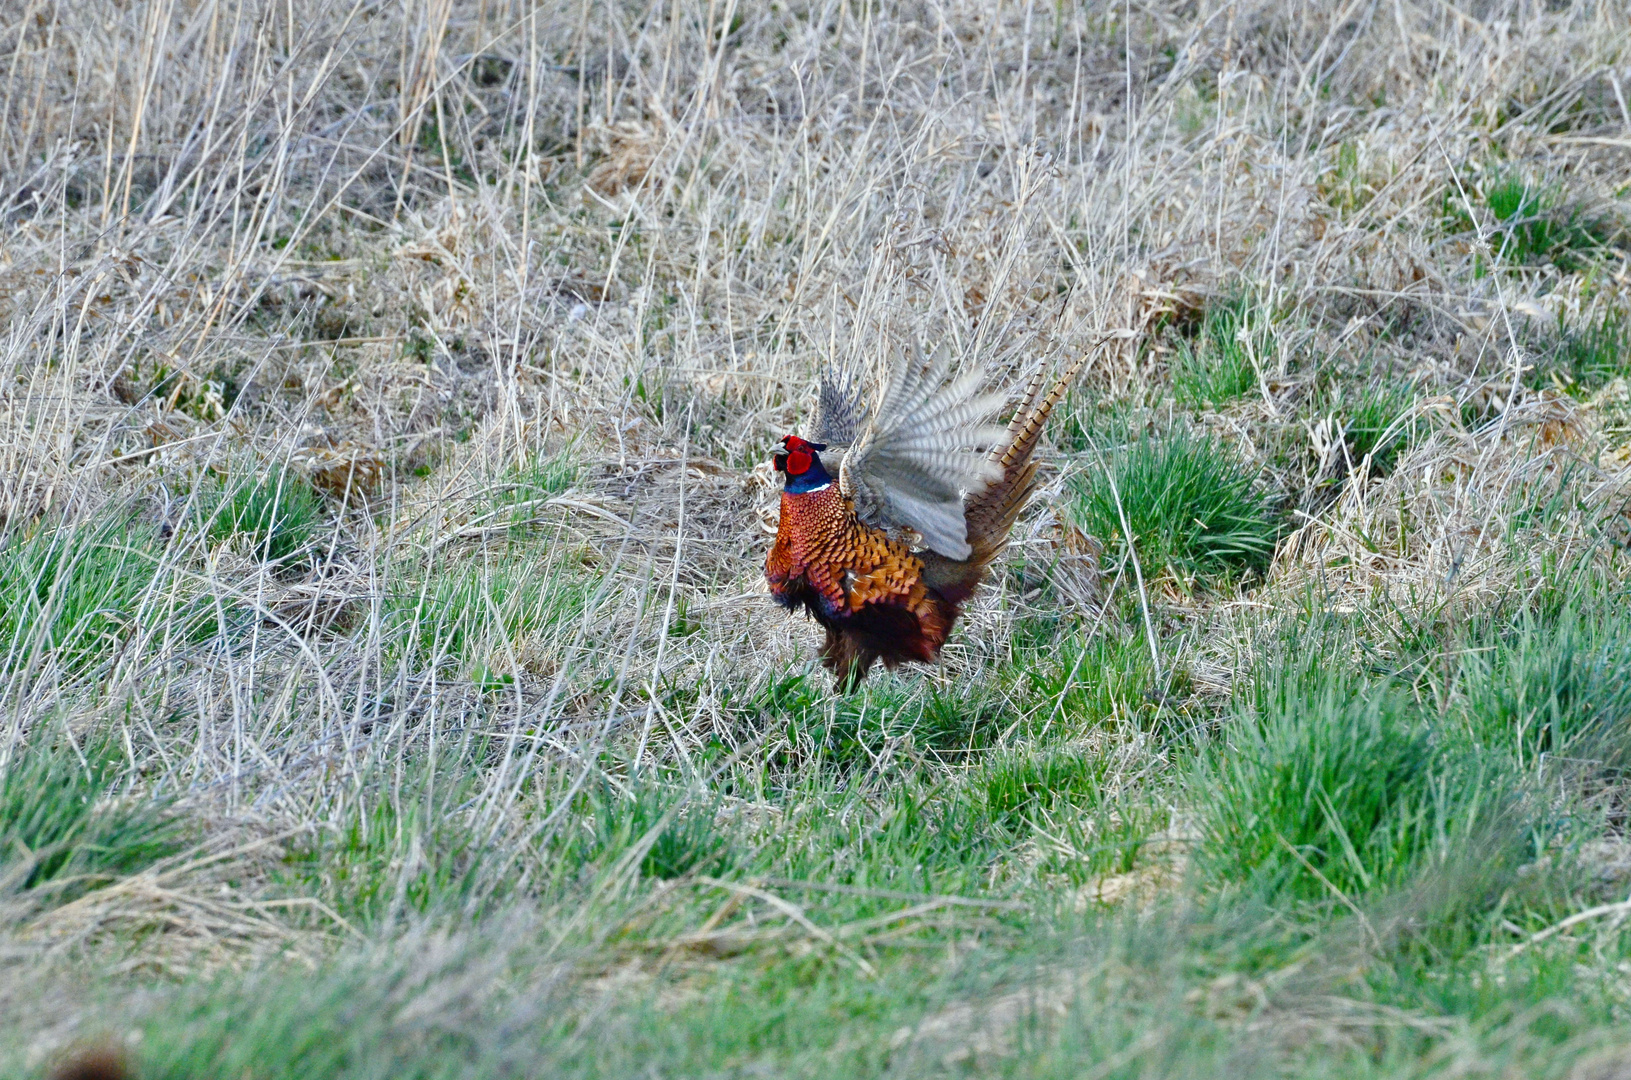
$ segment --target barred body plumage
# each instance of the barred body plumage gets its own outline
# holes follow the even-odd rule
[[[824,663],[844,680],[863,673],[878,658],[891,668],[906,660],[934,662],[958,612],[923,584],[924,561],[906,544],[856,520],[852,501],[844,497],[835,483],[817,491],[782,494],[780,526],[765,567],[773,599],[793,611],[801,606],[827,630],[821,653]]]

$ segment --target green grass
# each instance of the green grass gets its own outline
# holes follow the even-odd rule
[[[1364,384],[1347,394],[1341,405],[1343,432],[1353,464],[1358,467],[1368,461],[1368,471],[1375,476],[1390,473],[1400,454],[1408,448],[1424,427],[1421,421],[1410,419],[1415,399],[1414,388],[1405,382],[1373,381]]]
[[[1261,366],[1273,356],[1274,343],[1269,308],[1245,294],[1209,304],[1193,337],[1176,336],[1173,340],[1174,354],[1171,364],[1172,389],[1179,403],[1194,408],[1218,408],[1256,388]]]
[[[480,520],[511,523],[518,531],[534,520],[545,502],[552,497],[568,491],[578,483],[582,470],[569,448],[549,456],[531,456],[523,465],[507,470],[487,492]]]
[[[81,754],[66,746],[24,744],[15,748],[0,774],[0,895],[25,894],[32,901],[59,905],[181,851],[187,827],[164,800],[118,795],[111,789],[123,763],[109,747],[89,746]]]
[[[995,738],[1013,719],[996,683],[943,690],[886,678],[869,680],[857,694],[833,700],[825,673],[802,671],[771,678],[746,707],[759,722],[785,731],[784,761],[820,762],[840,770],[868,766],[891,748],[952,757],[989,747]]]
[[[991,822],[1002,824],[1036,823],[1058,806],[1092,797],[1098,793],[1110,764],[1100,756],[1077,750],[1055,750],[1036,753],[1009,754],[987,764],[983,778],[984,814]]]
[[[536,1076],[631,1076],[655,1061],[676,1075],[913,1076],[966,1072],[1039,1077],[1080,1076],[1083,1064],[1124,1058],[1145,1076],[1418,1076],[1413,1064],[1426,1055],[1510,1069],[1510,1075],[1558,1075],[1592,1046],[1592,1031],[1613,1024],[1615,991],[1580,972],[1575,949],[1549,947],[1513,960],[1491,960],[1491,933],[1480,920],[1456,949],[1428,958],[1428,943],[1411,922],[1457,905],[1487,914],[1500,898],[1487,896],[1488,874],[1440,875],[1437,897],[1404,893],[1362,904],[1363,920],[1339,904],[1318,920],[1292,925],[1252,903],[1073,914],[1041,902],[1020,935],[987,927],[959,949],[860,948],[870,974],[833,949],[754,950],[737,956],[653,952],[639,979],[600,983],[588,994],[557,976],[563,953],[548,928],[516,917],[483,933],[408,933],[394,950],[351,949],[312,972],[273,968],[171,991],[168,1007],[143,1019],[137,1055],[142,1077],[250,1076],[255,1078],[504,1075],[519,1061]],[[653,886],[664,897],[695,903],[692,928],[731,899],[728,890],[675,886],[670,878]],[[965,1057],[981,1022],[994,1023],[1006,1052]],[[827,926],[841,925],[812,904],[822,895],[776,887]],[[1474,1018],[1468,1026],[1438,1022],[1448,1016]]]
[[[548,985],[506,1002],[488,1024],[472,1025],[460,1000],[445,1003],[435,1024],[415,1025],[409,1018],[433,1005],[421,983],[495,965],[490,951],[442,949],[416,971],[400,961],[358,959],[324,968],[318,975],[262,975],[242,990],[230,982],[199,988],[165,1021],[146,1025],[139,1053],[144,1080],[182,1080],[200,1076],[353,1078],[404,1075],[426,1078],[506,1074],[506,1062],[528,1061],[550,1076],[607,1077],[636,1075],[653,1059],[665,1062],[680,1075],[729,1075],[748,1062],[782,1077],[944,1075],[936,1042],[885,1051],[874,1046],[874,1034],[907,1029],[964,990],[980,990],[979,981],[892,964],[869,984],[833,973],[812,975],[788,963],[733,974],[726,989],[699,995],[666,985],[678,1001],[664,1004],[653,995],[611,1014],[589,1014]],[[1003,1068],[1003,1076],[1080,1076],[1083,1062],[1149,1057],[1164,1065],[1164,1075],[1270,1076],[1301,1064],[1312,1070],[1295,1075],[1388,1075],[1379,1066],[1399,1059],[1411,1040],[1394,1025],[1360,1048],[1293,1049],[1276,1064],[1268,1054],[1253,1062],[1250,1037],[1235,1018],[1206,1014],[1207,983],[1182,978],[1173,963],[1160,967],[1176,977],[1167,985],[1140,973],[1154,933],[1132,931],[1133,948],[1033,948],[1004,967],[1018,985],[1049,961],[1082,971],[1063,1020],[1034,1017],[1020,1027],[1019,1057]],[[1528,1039],[1511,1040],[1516,1024],[1494,1024],[1473,1045],[1498,1048],[1503,1037],[1521,1048],[1510,1053],[1517,1061],[1542,1061]],[[1193,988],[1203,1005],[1184,1001]]]
[[[569,891],[615,869],[631,849],[641,848],[634,863],[640,876],[657,880],[728,871],[737,856],[730,831],[715,826],[716,796],[643,778],[637,785],[615,784],[603,779],[572,797],[568,814],[553,828],[544,828],[516,807],[519,819],[494,818],[481,798],[481,765],[494,749],[459,742],[442,751],[442,761],[435,767],[419,752],[400,768],[372,779],[331,818],[339,823],[293,842],[283,862],[279,888],[291,894],[316,896],[353,927],[371,935],[388,934],[427,918],[460,920],[489,911],[523,873],[538,891]],[[572,794],[571,783],[549,776],[523,784],[521,806],[545,804]],[[496,855],[493,842],[518,824],[536,833],[537,848],[506,860]]]
[[[1104,565],[1111,566],[1126,552],[1128,529],[1147,577],[1164,572],[1181,581],[1233,578],[1265,569],[1279,535],[1279,517],[1269,496],[1258,485],[1252,469],[1232,450],[1209,435],[1179,427],[1159,438],[1146,436],[1107,457],[1103,468],[1091,467],[1071,479],[1071,500],[1066,511],[1078,529],[1106,543]]]
[[[447,972],[443,964],[423,960],[412,966],[359,958],[327,969],[318,977],[294,977],[280,971],[266,972],[238,987],[224,979],[181,1002],[166,1022],[147,1031],[137,1056],[140,1080],[193,1080],[200,1077],[229,1076],[255,1080],[290,1077],[378,1077],[404,1075],[428,1078],[466,1076],[477,1044],[469,1033],[447,1024],[414,1034],[405,1012],[422,980]],[[392,986],[407,995],[393,997]]]
[[[1134,796],[1119,788],[1113,761],[1101,752],[1078,745],[1041,750],[1025,749],[993,755],[971,779],[964,812],[967,831],[982,830],[1007,839],[1006,847],[1034,841],[1043,854],[1032,871],[1042,880],[1058,880],[1077,886],[1103,875],[1129,872],[1136,868],[1147,840],[1167,824],[1166,811],[1144,793]]]
[[[1541,768],[1548,757],[1574,763],[1595,762],[1597,767],[1622,767],[1629,742],[1622,731],[1622,719],[1631,712],[1631,626],[1597,612],[1588,615],[1572,605],[1554,613],[1521,610],[1509,623],[1486,626],[1470,633],[1451,688],[1468,736],[1479,749],[1509,760],[1517,770]]]
[[[992,821],[984,785],[972,776],[950,784],[898,757],[895,763],[866,778],[814,772],[778,794],[777,803],[786,808],[773,835],[762,837],[753,858],[740,860],[739,873],[774,874],[778,879],[918,894],[1003,895],[1013,884],[999,860],[1015,839],[1006,822]],[[829,906],[818,896],[805,901],[840,922],[897,906],[871,898]]]
[[[1548,260],[1565,271],[1577,268],[1583,255],[1603,246],[1610,235],[1606,223],[1590,218],[1577,209],[1561,207],[1555,192],[1508,174],[1486,188],[1484,194],[1486,204],[1497,222],[1496,257],[1527,264]]]
[[[1513,171],[1498,171],[1468,193],[1488,211],[1492,220],[1491,249],[1497,262],[1526,266],[1550,264],[1565,272],[1577,271],[1613,244],[1620,231],[1610,217],[1589,212],[1569,202],[1559,186],[1531,180]],[[1445,222],[1453,234],[1469,231],[1474,227],[1459,190],[1453,189],[1445,193]],[[1480,254],[1474,270],[1475,277],[1488,273]]]
[[[1213,887],[1247,889],[1327,901],[1419,887],[1470,851],[1516,863],[1601,826],[1601,807],[1591,799],[1621,773],[1631,745],[1621,723],[1631,705],[1631,632],[1613,595],[1570,590],[1557,599],[1525,604],[1508,616],[1443,627],[1435,647],[1394,676],[1362,671],[1355,665],[1353,630],[1316,624],[1290,638],[1222,728],[1220,746],[1205,749],[1196,762],[1204,839],[1199,858]]]
[[[295,469],[252,463],[212,483],[198,501],[208,539],[213,545],[239,539],[254,557],[273,564],[287,564],[313,554],[323,525],[321,500],[305,478]]]
[[[1140,411],[1124,399],[1106,399],[1074,389],[1055,412],[1050,422],[1050,434],[1061,449],[1073,454],[1089,452],[1094,448],[1120,445],[1142,428],[1143,418]]]
[[[515,542],[507,547],[487,549],[470,557],[447,557],[427,569],[405,568],[393,574],[381,618],[395,649],[422,665],[451,664],[458,673],[494,690],[509,685],[534,653],[528,648],[575,632],[584,616],[598,580],[587,571],[549,559],[547,550]]]
[[[470,815],[460,810],[476,792],[477,776],[467,753],[454,752],[437,768],[421,758],[407,764],[400,774],[377,778],[357,791],[324,827],[291,843],[283,864],[280,887],[296,895],[315,896],[355,927],[368,933],[389,929],[408,918],[457,913],[478,893],[483,847],[472,830]]]
[[[1047,638],[1020,656],[1019,671],[1027,691],[1041,702],[1040,721],[1033,720],[1027,734],[1034,738],[1050,733],[1064,738],[1104,724],[1137,727],[1146,725],[1155,711],[1155,681],[1151,658],[1143,636],[1110,630],[1090,637],[1079,628]]]
[[[1428,729],[1406,695],[1382,689],[1368,691],[1339,679],[1311,674],[1302,678],[1281,677],[1226,730],[1227,745],[1203,761],[1197,787],[1204,792],[1202,864],[1215,888],[1242,887],[1329,901],[1399,884],[1440,835],[1452,808],[1444,804],[1461,781],[1433,745]]]
[[[1361,166],[1359,146],[1353,142],[1343,141],[1338,147],[1332,164],[1320,178],[1317,189],[1325,201],[1345,217],[1351,216],[1368,204],[1380,184],[1375,182]]]
[[[130,637],[144,602],[160,606],[148,597],[162,555],[149,526],[129,516],[114,514],[89,523],[39,526],[0,547],[0,635],[7,669],[13,672],[51,660],[71,672],[82,672],[107,659]]]
[[[1594,321],[1580,327],[1564,331],[1551,348],[1550,355],[1529,374],[1528,380],[1531,386],[1549,385],[1555,380],[1572,389],[1594,391],[1631,372],[1631,328],[1621,311],[1609,311]]]
[[[697,874],[719,875],[729,872],[737,858],[729,829],[716,825],[717,806],[711,797],[692,798],[692,792],[670,788],[648,779],[626,792],[606,784],[592,801],[595,831],[591,844],[595,857],[604,864],[638,845],[646,848],[637,862],[641,875],[662,881]]]
[[[531,1075],[625,1076],[656,1061],[675,1075],[943,1075],[948,1061],[1016,1077],[1079,1076],[1082,1064],[1125,1058],[1137,1076],[1415,1076],[1423,1058],[1559,1078],[1615,1024],[1617,991],[1589,966],[1631,959],[1631,935],[1601,924],[1515,952],[1516,944],[1595,900],[1570,853],[1609,822],[1588,812],[1602,775],[1546,767],[1539,753],[1614,761],[1631,662],[1617,596],[1563,584],[1531,591],[1500,618],[1440,627],[1431,679],[1406,660],[1390,675],[1361,660],[1364,622],[1302,612],[1210,727],[1170,738],[1165,772],[1131,782],[1104,751],[1076,743],[991,747],[947,771],[900,753],[819,769],[742,757],[688,780],[669,768],[631,777],[624,761],[576,793],[568,814],[505,867],[482,858],[481,805],[466,777],[498,747],[451,749],[434,786],[416,756],[399,775],[368,778],[342,829],[302,848],[289,865],[368,934],[391,945],[348,945],[311,972],[274,967],[164,991],[166,1006],[143,1013],[135,1056],[141,1077],[502,1076],[519,1061]],[[1082,885],[1175,858],[1151,842],[1172,828],[1191,836],[1190,871],[1149,907],[1085,905],[1071,898]],[[522,796],[524,831],[570,790],[575,765]],[[964,1057],[973,1031],[958,1002],[1002,1025],[1003,1055]],[[874,698],[864,724],[921,716],[924,695],[897,690]],[[1019,906],[903,914],[930,893]],[[602,967],[620,958],[589,994],[560,965]],[[774,685],[781,706],[816,711],[796,679]],[[731,931],[706,947],[679,944],[707,924]],[[469,906],[474,895],[501,895],[503,907]],[[825,941],[786,914],[791,909],[832,938]]]
[[[228,980],[194,989],[170,1016],[144,1024],[139,1056],[144,1080],[186,1080],[202,1076],[374,1078],[506,1075],[519,1060],[550,1077],[636,1076],[655,1060],[683,1076],[741,1074],[744,1068],[786,1077],[978,1075],[1080,1077],[1085,1063],[1128,1061],[1126,1076],[1337,1077],[1416,1076],[1419,1058],[1432,1055],[1498,1075],[1558,1077],[1589,1051],[1593,1026],[1613,1024],[1612,994],[1554,960],[1508,965],[1502,985],[1484,991],[1479,1025],[1448,1036],[1425,1000],[1419,1010],[1368,1000],[1366,990],[1319,963],[1320,975],[1291,979],[1305,1002],[1270,1013],[1257,1005],[1265,987],[1248,974],[1205,962],[1202,936],[1182,922],[1163,917],[1143,927],[1110,924],[1074,940],[1051,934],[999,961],[983,953],[984,977],[968,965],[890,962],[871,980],[801,964],[731,965],[721,987],[703,993],[669,978],[615,1010],[595,1010],[545,983],[510,997],[475,1023],[464,998],[441,1002],[434,1023],[414,1022],[439,1002],[425,986],[510,965],[525,973],[529,956],[457,943],[412,966],[399,959],[358,957],[311,974],[263,975],[243,985]],[[914,1026],[962,1000],[995,997],[991,979],[1000,972],[1010,992],[1037,985],[1046,996],[1017,1010],[1005,1057],[968,1055],[972,1022],[941,1024],[913,1041]],[[1569,1000],[1575,1007],[1547,1013],[1523,1008],[1532,1000]],[[1241,929],[1246,943],[1274,947],[1269,931]],[[1339,951],[1341,940],[1311,942]]]

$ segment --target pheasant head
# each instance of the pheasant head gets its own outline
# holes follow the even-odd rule
[[[819,453],[827,449],[826,444],[810,442],[795,435],[788,435],[781,440],[780,448],[773,457],[773,465],[776,470],[785,474],[785,492],[796,494],[819,490],[831,484],[833,478],[824,467]]]

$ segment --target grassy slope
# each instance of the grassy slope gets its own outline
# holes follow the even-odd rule
[[[0,453],[0,1073],[37,1076],[73,1045],[115,1045],[141,1078],[585,1075],[1602,1076],[1629,1068],[1625,812],[1631,653],[1623,552],[1628,380],[1627,26],[1623,4],[1300,7],[1280,0],[1213,6],[542,5],[147,2],[14,6],[0,20],[10,66],[0,97]],[[776,497],[764,453],[805,411],[823,358],[867,356],[884,334],[948,341],[1010,385],[1036,365],[1094,349],[1083,384],[1053,424],[1044,495],[938,669],[880,677],[842,701],[811,662],[811,630],[768,604],[757,570]]]

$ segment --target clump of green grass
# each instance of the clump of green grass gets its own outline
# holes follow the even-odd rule
[[[1398,883],[1440,834],[1451,776],[1409,700],[1399,692],[1354,686],[1340,678],[1294,677],[1279,671],[1257,705],[1242,712],[1226,730],[1227,747],[1202,761],[1199,785],[1204,840],[1198,856],[1216,887],[1247,886],[1318,900],[1331,900]]]
[[[963,806],[949,815],[961,835],[986,832],[999,850],[1030,840],[1040,841],[1040,871],[1080,884],[1100,875],[1132,871],[1149,836],[1165,824],[1165,815],[1147,801],[1130,800],[1116,782],[1113,757],[1074,745],[1045,750],[1020,749],[996,755],[977,771],[959,800]]]
[[[987,764],[982,784],[983,808],[989,820],[1001,824],[1038,823],[1063,803],[1078,802],[1095,797],[1109,765],[1107,759],[1078,750],[1061,750],[1009,755]]]
[[[1378,381],[1367,383],[1349,396],[1342,406],[1343,431],[1353,463],[1357,466],[1369,460],[1369,471],[1375,475],[1385,475],[1391,471],[1401,452],[1408,448],[1420,425],[1409,419],[1415,396],[1413,387],[1406,383]]]
[[[463,754],[433,770],[422,758],[410,763],[400,779],[380,780],[363,787],[334,818],[291,846],[283,864],[282,880],[296,893],[318,897],[354,926],[369,929],[410,916],[457,911],[476,891],[484,853],[466,815],[455,811],[479,791],[479,775]]]
[[[1317,189],[1328,204],[1345,216],[1353,213],[1367,205],[1374,196],[1375,188],[1361,166],[1359,146],[1351,141],[1345,141],[1338,145],[1334,161],[1329,169],[1322,173],[1317,183]]]
[[[394,641],[417,661],[432,664],[452,662],[463,674],[494,689],[507,684],[514,678],[517,661],[525,662],[528,643],[566,634],[580,623],[596,583],[589,574],[544,558],[520,545],[503,551],[487,552],[476,558],[455,560],[419,572],[405,571],[394,575],[396,583],[385,598],[382,619]]]
[[[1472,192],[1493,217],[1492,251],[1496,260],[1519,265],[1550,263],[1566,273],[1578,270],[1614,240],[1617,230],[1611,218],[1591,215],[1578,206],[1570,205],[1558,187],[1530,180],[1513,171],[1499,171]],[[1468,232],[1475,227],[1460,191],[1454,188],[1445,194],[1445,221],[1452,232]],[[1474,276],[1483,276],[1487,271],[1480,254]]]
[[[1488,936],[1482,913],[1498,902],[1509,920],[1551,902],[1546,889],[1511,892],[1518,866],[1536,856],[1583,806],[1584,788],[1570,792],[1539,765],[1546,753],[1593,759],[1600,775],[1628,741],[1613,734],[1628,698],[1623,634],[1562,610],[1546,615],[1528,599],[1514,621],[1481,623],[1469,631],[1439,623],[1425,654],[1394,669],[1361,663],[1355,647],[1369,651],[1361,625],[1314,613],[1265,662],[1253,690],[1239,698],[1220,729],[1221,740],[1200,746],[1190,784],[1203,839],[1195,855],[1211,888],[1350,908],[1368,894],[1385,895],[1433,925],[1418,931],[1447,948],[1453,937],[1462,947]]]
[[[648,780],[633,786],[629,793],[619,793],[606,784],[594,802],[597,858],[604,864],[641,843],[647,847],[639,859],[640,874],[649,878],[665,880],[696,874],[718,875],[728,870],[735,862],[736,854],[731,834],[715,825],[716,809],[709,798],[697,800]]]
[[[1555,192],[1526,182],[1514,175],[1507,175],[1485,190],[1485,201],[1499,225],[1497,257],[1521,263],[1533,263],[1546,260],[1568,273],[1582,266],[1582,255],[1603,247],[1611,234],[1605,223],[1588,217],[1577,208],[1562,208]]]
[[[212,545],[241,537],[255,558],[274,564],[287,564],[313,551],[322,519],[321,500],[308,481],[296,470],[280,465],[267,469],[257,465],[246,471],[236,471],[218,482],[200,503],[206,522],[206,534]]]
[[[494,519],[511,523],[519,528],[535,518],[540,507],[552,497],[569,490],[577,483],[581,474],[581,466],[567,449],[553,455],[530,457],[523,465],[509,470],[489,492],[483,520]]]
[[[92,745],[83,759],[67,747],[25,745],[16,749],[0,773],[0,893],[24,891],[60,904],[177,853],[183,847],[183,827],[162,799],[109,799],[109,790],[122,764],[109,749]]]
[[[109,389],[126,404],[133,405],[149,400],[161,402],[164,408],[181,412],[206,422],[218,421],[231,411],[242,389],[239,379],[225,362],[217,362],[207,375],[201,378],[185,370],[171,367],[167,361],[139,357],[134,359],[117,375]]]
[[[1547,362],[1540,363],[1529,375],[1530,386],[1549,384],[1554,380],[1568,387],[1588,391],[1598,389],[1617,378],[1631,373],[1631,327],[1622,311],[1611,310],[1596,320],[1576,329],[1566,330],[1558,337]]]
[[[1279,535],[1280,521],[1271,499],[1254,480],[1254,471],[1233,450],[1206,434],[1180,427],[1159,438],[1146,436],[1072,479],[1068,514],[1080,530],[1105,542],[1107,566],[1127,551],[1129,534],[1146,574],[1164,571],[1180,580],[1223,579],[1266,570]]]
[[[1504,174],[1483,190],[1484,201],[1498,224],[1497,256],[1525,262],[1544,256],[1552,249],[1554,223],[1544,216],[1543,190],[1512,174]]]
[[[1631,631],[1617,618],[1587,617],[1571,605],[1552,615],[1523,610],[1508,624],[1484,628],[1471,634],[1456,673],[1454,693],[1467,738],[1479,749],[1496,751],[1525,771],[1540,767],[1547,757],[1594,762],[1601,766],[1623,766],[1631,741],[1622,734],[1622,719],[1631,713]]]
[[[1025,655],[1021,664],[1024,685],[1041,704],[1031,734],[1039,737],[1044,731],[1069,736],[1107,721],[1130,722],[1140,726],[1154,711],[1154,670],[1143,636],[1106,633],[1090,636],[1078,630],[1049,641],[1046,647]]]
[[[1105,401],[1079,389],[1074,389],[1055,413],[1053,437],[1057,446],[1071,453],[1087,452],[1095,447],[1101,448],[1120,445],[1142,426],[1143,421],[1133,406],[1124,400]]]
[[[70,671],[82,671],[109,656],[126,640],[156,574],[159,558],[151,527],[119,514],[88,523],[45,526],[9,541],[0,551],[0,641],[7,669],[13,670],[50,658]]]
[[[981,773],[947,775],[916,767],[905,753],[872,763],[888,773],[815,769],[787,772],[788,782],[775,796],[785,811],[773,830],[761,837],[753,859],[740,864],[743,872],[869,888],[970,895],[993,889],[993,876],[1017,843],[1014,822],[992,821]],[[888,776],[881,790],[867,783],[868,777]],[[876,899],[861,905],[876,910]]]
[[[1193,338],[1175,337],[1171,374],[1174,394],[1179,403],[1190,407],[1219,407],[1251,391],[1257,384],[1260,363],[1272,352],[1273,342],[1267,306],[1244,294],[1209,305]]]
[[[781,755],[789,761],[823,761],[841,769],[871,765],[892,745],[939,754],[966,753],[988,748],[1011,720],[996,685],[945,690],[903,680],[875,678],[864,684],[861,692],[838,699],[831,697],[825,674],[803,671],[770,680],[747,706],[765,722],[783,728],[786,738]]]
[[[492,1028],[484,1021],[481,1032],[436,1024],[422,1026],[404,1018],[405,1009],[419,1004],[427,986],[449,977],[480,958],[480,953],[423,936],[411,962],[374,950],[323,965],[322,971],[293,974],[277,964],[249,974],[205,981],[177,997],[146,1026],[137,1051],[135,1076],[179,1080],[224,1076],[278,1080],[312,1077],[352,1080],[388,1074],[435,1076],[486,1075],[492,1068]],[[472,1072],[478,1057],[487,1068]]]

